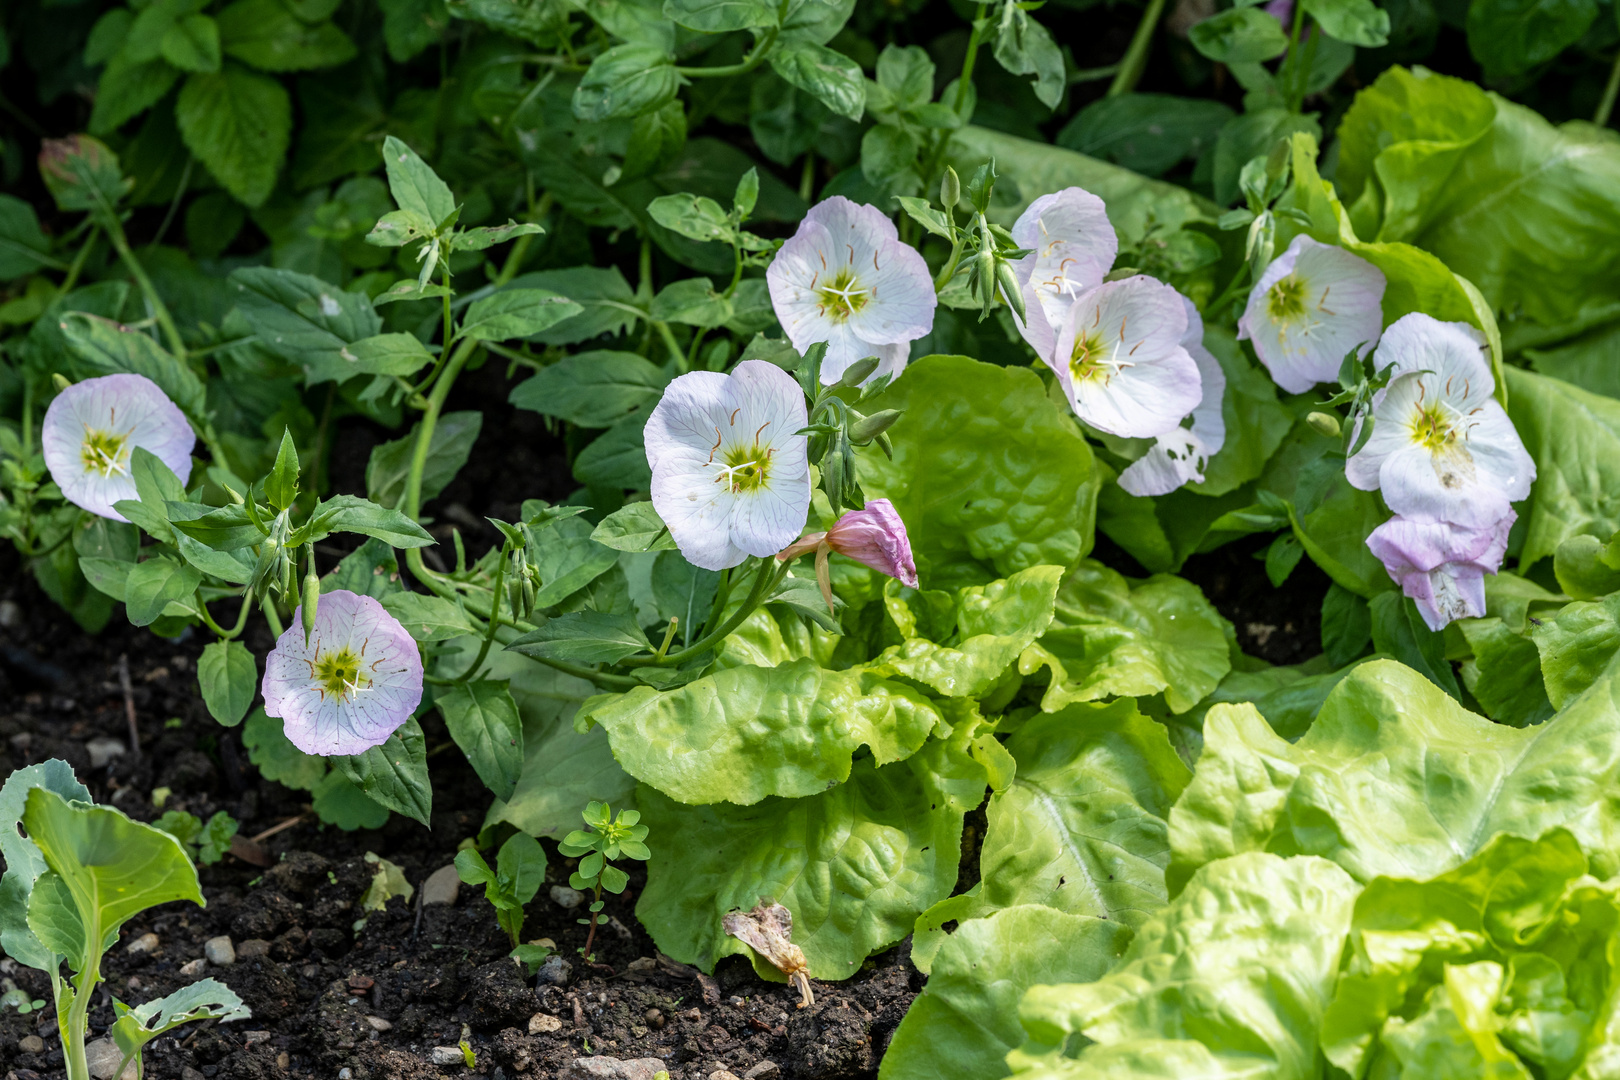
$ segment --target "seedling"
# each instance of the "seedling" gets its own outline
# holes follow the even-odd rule
[[[544,880],[547,862],[544,851],[534,838],[523,833],[516,833],[501,846],[494,871],[475,848],[467,848],[457,854],[455,864],[459,878],[469,885],[484,885],[486,899],[496,908],[498,924],[508,933],[516,958],[526,962],[530,957],[518,954],[523,948],[520,935],[524,919],[523,905],[533,899]]]
[[[650,851],[644,842],[649,827],[639,825],[639,811],[622,810],[615,821],[608,803],[591,801],[581,815],[590,831],[578,830],[571,832],[559,845],[559,852],[568,857],[582,856],[576,870],[570,877],[570,886],[576,889],[593,889],[593,899],[588,920],[580,919],[580,924],[590,926],[586,944],[580,951],[587,963],[595,963],[591,949],[604,903],[601,898],[604,889],[615,894],[622,893],[628,882],[628,874],[611,864],[611,860],[622,857],[644,861],[650,858]]]
[[[214,813],[205,825],[196,816],[184,811],[172,810],[165,812],[153,825],[176,837],[193,859],[207,865],[217,864],[230,848],[232,840],[239,830],[239,822],[223,811]]]
[[[92,805],[89,793],[65,762],[54,759],[13,772],[0,791],[0,852],[9,868],[0,882],[0,945],[14,959],[45,972],[51,981],[68,1080],[90,1080],[85,1049],[88,1015],[105,949],[117,940],[121,925],[152,906],[183,899],[205,907],[195,869],[179,839],[167,832],[132,820],[115,808]],[[232,990],[213,979],[204,979],[166,997],[132,1008],[115,999],[114,1040],[124,1056],[114,1076],[134,1060],[139,1071],[143,1046],[165,1032],[192,1019],[238,1020],[252,1015]],[[64,961],[72,974],[64,980],[60,971]]]

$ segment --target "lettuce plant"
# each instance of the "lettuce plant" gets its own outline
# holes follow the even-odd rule
[[[128,920],[159,904],[182,899],[204,906],[195,869],[178,839],[166,832],[132,820],[116,809],[94,805],[66,763],[54,759],[13,772],[0,789],[0,849],[8,868],[0,883],[0,942],[11,957],[47,973],[51,983],[69,1080],[90,1080],[84,1045],[91,998],[101,980],[101,959]],[[237,1020],[252,1015],[235,994],[214,979],[204,979],[160,999],[131,1008],[115,1000],[114,1040],[125,1057],[115,1074],[140,1057],[145,1044],[174,1027],[194,1019]]]

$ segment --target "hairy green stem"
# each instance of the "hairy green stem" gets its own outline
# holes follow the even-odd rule
[[[177,326],[148,275],[129,245],[121,223],[114,213],[108,213],[103,225],[110,241],[141,290],[144,298],[168,341],[171,353],[182,362],[187,358],[187,351]]]
[[[1139,22],[1132,40],[1125,55],[1119,63],[1117,73],[1107,92],[1108,98],[1133,92],[1143,75],[1157,26],[1165,6],[1165,0],[1150,0]]]

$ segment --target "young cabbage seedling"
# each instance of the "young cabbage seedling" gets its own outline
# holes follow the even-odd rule
[[[483,884],[486,898],[496,909],[498,923],[508,934],[515,953],[520,947],[525,904],[533,899],[544,880],[547,862],[544,851],[534,838],[523,833],[516,833],[500,847],[495,870],[491,869],[483,857],[471,847],[457,853],[455,864],[459,878],[469,885]]]
[[[94,805],[66,762],[54,759],[13,772],[0,790],[0,853],[9,869],[0,881],[0,945],[10,957],[46,972],[51,981],[68,1080],[90,1080],[85,1045],[90,1000],[101,978],[100,960],[128,920],[154,905],[182,899],[204,906],[195,869],[178,839],[168,833],[132,820],[116,809]],[[114,1074],[118,1077],[131,1060],[139,1064],[143,1046],[165,1032],[192,1019],[237,1020],[252,1015],[233,991],[213,979],[204,979],[156,1001],[132,1008],[115,1000],[114,1041],[124,1057]],[[64,960],[73,974],[62,979]]]
[[[628,874],[609,863],[620,856],[643,861],[650,859],[650,851],[644,842],[649,830],[647,826],[639,825],[639,811],[622,810],[615,821],[608,803],[591,801],[581,815],[590,831],[578,830],[571,832],[559,845],[559,852],[568,857],[582,856],[575,872],[570,875],[570,886],[576,889],[593,889],[593,898],[589,920],[578,920],[590,928],[586,943],[580,951],[587,963],[594,963],[591,948],[604,904],[601,898],[604,889],[615,894],[622,893],[628,882]]]
[[[217,864],[230,849],[232,840],[239,830],[239,822],[223,811],[215,812],[205,825],[199,818],[185,811],[169,810],[153,823],[155,827],[176,837],[195,860],[207,865]]]

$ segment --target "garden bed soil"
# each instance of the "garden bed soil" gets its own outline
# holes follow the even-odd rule
[[[626,893],[606,898],[609,923],[595,938],[602,971],[580,960],[587,928],[550,896],[572,869],[549,841],[547,882],[525,912],[524,939],[550,938],[573,969],[563,985],[538,985],[505,956],[510,947],[480,889],[462,887],[453,905],[416,905],[397,897],[362,921],[360,901],[375,872],[367,853],[395,862],[418,890],[482,824],[488,795],[435,714],[422,723],[434,764],[432,829],[396,815],[381,829],[346,833],[306,817],[262,840],[263,868],[232,856],[199,871],[208,906],[172,903],[136,917],[104,960],[105,983],[90,1014],[93,1038],[113,1021],[112,997],[139,1004],[192,982],[207,940],[228,934],[238,954],[234,965],[202,967],[236,991],[254,1012],[249,1021],[186,1025],[149,1046],[145,1075],[158,1080],[271,1080],[286,1076],[379,1080],[481,1075],[493,1079],[617,1076],[651,1080],[653,1061],[675,1080],[707,1079],[720,1069],[751,1080],[834,1080],[871,1076],[924,978],[909,962],[909,941],[873,958],[845,983],[817,983],[815,1005],[800,1009],[796,990],[759,979],[740,956],[723,960],[712,978],[661,957],[632,912],[645,877],[636,863]],[[196,664],[205,640],[192,632],[168,641],[115,618],[99,636],[87,636],[43,594],[8,547],[0,557],[0,750],[7,772],[54,756],[68,761],[96,799],[147,822],[157,817],[153,789],[171,789],[164,809],[183,809],[204,819],[224,809],[252,836],[307,813],[306,796],[259,777],[235,730],[212,721],[196,692]],[[511,517],[523,498],[561,499],[571,488],[561,443],[535,414],[490,407],[471,462],[428,513],[464,529],[474,552],[495,538],[478,536],[483,514]],[[1285,590],[1272,590],[1244,544],[1194,559],[1186,571],[1234,623],[1244,648],[1276,663],[1314,654],[1323,583],[1303,564]],[[0,1076],[7,1080],[55,1080],[65,1074],[52,1009],[35,1014],[0,1011]],[[352,420],[335,432],[332,477],[338,490],[362,489],[365,458],[384,433]],[[492,366],[468,377],[468,404],[506,400],[505,374]],[[4,974],[35,997],[50,999],[44,974],[6,961]],[[476,1064],[434,1065],[433,1048],[456,1047],[466,1030]],[[253,622],[248,643],[261,658],[273,644],[262,622]],[[969,816],[963,847],[972,856],[983,826],[982,811]],[[643,1065],[616,1072],[607,1063],[575,1064],[595,1056]],[[157,940],[151,951],[130,953],[128,945],[150,932]],[[962,885],[976,881],[977,859],[967,859]],[[140,741],[132,747],[128,708],[133,708]]]

